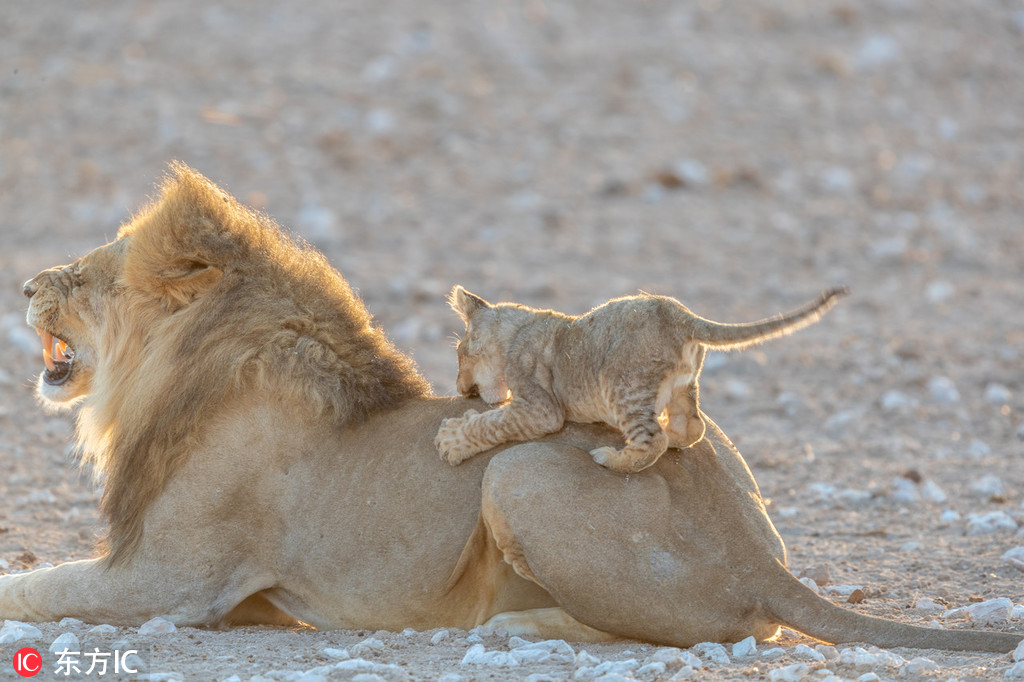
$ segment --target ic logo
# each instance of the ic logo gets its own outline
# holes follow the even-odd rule
[[[39,673],[42,667],[42,660],[38,651],[33,648],[27,647],[19,650],[15,655],[13,662],[13,668],[21,677],[31,677]]]

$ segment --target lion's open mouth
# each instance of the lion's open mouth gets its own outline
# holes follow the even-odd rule
[[[74,350],[63,340],[46,331],[37,328],[36,332],[40,335],[43,347],[43,357],[46,369],[43,375],[44,382],[50,385],[61,385],[67,380],[71,373],[74,356]]]

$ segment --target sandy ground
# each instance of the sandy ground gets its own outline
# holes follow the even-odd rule
[[[71,459],[70,419],[40,412],[30,387],[41,366],[34,333],[25,326],[21,283],[39,269],[64,262],[113,237],[120,222],[145,199],[170,159],[181,159],[317,245],[350,280],[398,344],[410,351],[440,393],[453,392],[455,360],[449,337],[458,327],[442,296],[456,282],[492,300],[515,300],[574,313],[638,289],[677,296],[698,312],[721,321],[746,321],[793,308],[831,284],[848,283],[854,293],[817,326],[754,351],[711,357],[703,379],[704,408],[738,444],[763,489],[796,571],[827,566],[831,586],[859,586],[866,599],[847,608],[910,622],[963,625],[945,610],[1001,597],[1024,605],[1024,574],[1002,556],[1023,543],[1024,335],[1020,314],[1024,293],[1024,5],[1008,0],[804,0],[396,2],[84,2],[68,5],[11,0],[0,15],[0,325],[7,351],[0,362],[0,573],[89,556],[98,527],[97,491]],[[619,676],[663,680],[681,669],[677,654],[634,643],[581,647],[564,660],[499,667],[460,663],[475,642],[494,652],[516,647],[499,633],[323,633],[260,628],[144,636],[134,629],[88,636],[89,626],[45,624],[35,645],[44,650],[63,631],[108,647],[117,642],[142,651],[152,670],[196,681],[303,671],[339,662],[323,650],[342,649],[377,666],[332,670],[330,679],[412,678],[565,679],[588,667],[582,648],[601,661],[621,661]],[[694,675],[706,679],[762,678],[803,661],[810,679],[875,673],[884,678],[1005,679],[1010,657],[896,650],[905,661],[924,655],[930,663],[815,661],[797,645],[815,643],[787,631],[780,657],[759,653],[717,665],[706,652]],[[988,627],[1020,632],[1024,627],[1020,609]],[[8,662],[22,642],[1,646],[0,677],[13,676]]]

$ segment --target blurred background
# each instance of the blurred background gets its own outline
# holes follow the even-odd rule
[[[30,388],[42,365],[34,332],[25,326],[21,283],[42,268],[68,261],[107,241],[147,198],[173,158],[183,161],[320,249],[351,282],[396,344],[412,353],[439,393],[454,392],[456,319],[443,297],[456,282],[485,297],[580,313],[613,296],[645,291],[675,296],[702,315],[726,322],[753,320],[794,308],[833,284],[849,284],[853,293],[816,326],[749,352],[711,355],[702,383],[705,409],[745,452],[798,562],[833,550],[815,545],[808,510],[828,506],[833,523],[885,528],[896,504],[916,511],[905,530],[850,539],[847,555],[886,546],[894,571],[908,537],[948,533],[948,543],[966,542],[968,513],[997,512],[1021,525],[1024,303],[1024,5],[1018,0],[706,0],[687,2],[620,0],[201,2],[8,0],[0,17],[0,317],[8,351],[0,364],[0,473],[1,499],[14,500],[0,511],[0,556],[14,567],[26,546],[54,561],[89,551],[96,491],[69,464],[70,421],[38,412]],[[978,561],[997,561],[999,544],[987,538]],[[945,499],[922,497],[921,481],[933,481]],[[904,479],[909,503],[893,496]],[[961,518],[940,522],[947,509]]]

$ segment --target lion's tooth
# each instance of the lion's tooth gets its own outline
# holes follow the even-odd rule
[[[53,352],[54,336],[48,332],[44,331],[40,334],[42,340],[43,350],[43,358],[47,369],[51,371],[55,370],[55,363],[53,357]]]

